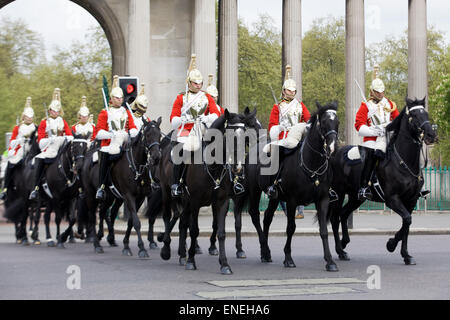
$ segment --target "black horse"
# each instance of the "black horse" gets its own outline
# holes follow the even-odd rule
[[[371,190],[374,197],[371,201],[383,202],[402,217],[402,228],[387,243],[387,250],[393,253],[399,241],[402,241],[401,254],[406,265],[416,264],[413,257],[409,255],[407,248],[409,229],[412,219],[411,214],[419,198],[421,189],[424,183],[420,162],[421,153],[423,149],[423,142],[428,145],[436,141],[436,135],[428,119],[428,114],[425,108],[425,98],[421,100],[411,100],[407,98],[406,105],[400,114],[387,126],[386,132],[393,132],[387,146],[385,157],[379,160],[372,176]],[[362,167],[361,161],[357,159],[349,160],[348,151],[355,146],[345,146],[336,152],[332,165],[334,174],[333,179],[333,188],[337,193],[340,199],[330,206],[331,221],[336,245],[336,250],[341,260],[350,260],[344,249],[350,241],[347,225],[347,221],[349,214],[358,208],[364,201],[359,201],[357,195]],[[339,222],[342,227],[342,241],[339,237]],[[348,194],[348,202],[343,206],[344,196]]]
[[[336,112],[338,103],[333,103],[323,106],[317,103],[318,110],[309,119],[310,126],[300,145],[295,150],[284,150],[280,146],[280,152],[284,159],[277,175],[278,185],[281,191],[278,198],[270,200],[264,215],[264,232],[260,233],[259,216],[259,203],[262,191],[267,189],[272,183],[271,179],[260,174],[261,166],[257,165],[250,166],[250,183],[255,186],[250,190],[250,205],[249,212],[256,227],[260,238],[261,248],[261,258],[263,262],[270,262],[271,258],[268,243],[269,228],[275,211],[280,201],[285,201],[287,206],[287,239],[284,249],[285,254],[284,267],[296,267],[291,255],[291,240],[296,228],[295,219],[295,213],[297,205],[307,205],[314,202],[317,210],[317,217],[319,224],[327,271],[337,271],[338,269],[331,255],[328,242],[327,217],[329,202],[329,193],[332,177],[332,172],[329,164],[331,156],[336,148],[339,121]]]
[[[234,162],[207,164],[204,162],[200,164],[193,163],[186,165],[185,174],[185,194],[182,200],[180,223],[180,240],[178,252],[180,256],[180,263],[183,264],[186,259],[186,241],[188,226],[190,231],[191,242],[188,259],[185,264],[186,269],[191,270],[196,269],[195,256],[197,250],[198,224],[198,214],[200,207],[212,205],[214,219],[217,223],[219,246],[219,261],[222,274],[232,274],[231,269],[228,264],[225,253],[225,219],[228,208],[229,200],[236,191],[236,183],[232,178],[233,174],[240,171],[240,167],[245,163],[245,153],[242,159],[235,158]],[[205,136],[212,130],[219,130],[223,135],[227,130],[227,134],[239,132],[243,133],[248,126],[256,123],[255,117],[256,109],[253,113],[235,114],[227,111],[215,121],[207,131]],[[174,222],[170,220],[170,211],[172,204],[163,196],[163,206],[165,210],[163,216],[165,224],[164,245],[161,251],[161,257],[166,260],[170,258],[170,232]],[[162,177],[171,169],[170,165],[164,166],[170,162],[170,154],[166,154],[161,167],[163,172]],[[165,194],[170,196],[170,182],[163,179],[161,187]],[[225,157],[226,153],[226,143],[224,139],[223,150],[215,150]]]
[[[144,247],[140,230],[140,221],[137,215],[137,211],[142,204],[145,198],[151,191],[151,184],[149,172],[153,166],[157,165],[161,157],[160,144],[161,133],[160,131],[161,117],[156,121],[145,121],[141,129],[136,137],[124,147],[124,150],[116,161],[112,164],[110,172],[110,178],[115,190],[115,195],[108,191],[106,200],[101,203],[100,208],[100,216],[106,219],[110,233],[113,231],[114,217],[106,216],[106,210],[112,206],[115,200],[120,199],[116,203],[122,201],[125,205],[125,214],[128,218],[128,227],[123,242],[124,244],[123,255],[132,255],[129,245],[129,237],[131,233],[131,229],[134,227],[138,236],[139,258],[145,258],[149,256]],[[98,179],[98,165],[93,165],[91,159],[85,163],[83,170],[83,183],[85,187],[86,195],[86,201],[89,213],[89,234],[94,237],[94,245],[96,252],[101,253],[103,252],[98,235],[95,234],[95,219],[98,202],[95,198]],[[103,234],[103,230],[99,230],[99,234]],[[109,241],[114,239],[109,238]]]
[[[28,239],[26,231],[26,223],[28,218],[30,218],[30,226],[32,223],[29,210],[31,202],[28,199],[29,194],[33,188],[32,184],[34,173],[34,168],[32,164],[32,161],[35,156],[40,153],[40,150],[36,135],[38,130],[35,130],[30,136],[24,147],[26,152],[23,159],[17,164],[16,164],[11,176],[11,181],[8,190],[7,198],[4,203],[5,208],[5,212],[4,216],[15,224],[15,229],[16,243],[21,244],[28,244]]]

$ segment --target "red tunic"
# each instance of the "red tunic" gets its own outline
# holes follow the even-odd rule
[[[275,125],[279,125],[279,114],[280,110],[279,108],[279,104],[274,104],[273,108],[270,115],[268,130],[270,133],[270,129]],[[307,122],[310,118],[310,114],[303,102],[300,102],[300,103],[302,107],[302,116],[299,122]],[[278,139],[282,139],[284,135],[284,132],[281,132]]]
[[[19,131],[19,125],[16,125],[13,129],[12,134],[10,140],[10,145],[11,143],[11,142],[17,138]],[[21,146],[19,145],[18,144],[15,148],[15,154],[16,154],[18,150],[19,150]],[[12,150],[11,149],[11,146],[9,146],[8,151]]]
[[[358,132],[360,128],[363,125],[370,127],[372,124],[371,120],[368,117],[368,108],[365,102],[362,102],[356,114],[355,123],[355,127]],[[395,110],[391,112],[390,117],[391,121],[395,119],[399,114],[399,112],[397,108]],[[367,137],[363,137],[363,142],[370,141],[376,141],[377,137],[375,136],[369,136]],[[391,109],[394,105],[392,101],[388,99],[387,99],[391,107]]]
[[[38,142],[40,142],[40,140],[44,138],[48,138],[48,135],[46,131],[47,120],[45,119],[43,119],[40,124],[38,128]],[[72,136],[72,133],[70,128],[66,121],[63,119],[64,126],[63,131],[59,133],[59,136]]]
[[[179,94],[174,102],[172,110],[170,117],[170,121],[172,121],[173,117],[181,117],[181,110],[183,106],[183,98],[184,94]],[[206,96],[208,100],[208,106],[205,111],[204,114],[206,115],[214,113],[218,116],[220,116],[220,112],[217,108],[216,104],[213,98],[207,93],[205,93]],[[193,123],[186,123],[184,126],[184,130],[190,132],[193,126]]]
[[[102,109],[99,114],[98,119],[98,120],[93,136],[94,140],[99,131],[102,130],[109,131],[108,120],[108,113],[106,109]],[[134,122],[133,118],[129,110],[128,109],[126,110],[128,117],[127,122],[125,125],[125,130],[128,131],[131,129],[137,129]],[[105,139],[101,140],[101,146],[109,146],[110,142],[110,139]]]
[[[95,137],[94,136],[95,130],[96,132],[95,127],[96,129],[95,125],[92,124],[92,134],[90,140],[91,141],[93,141]],[[72,126],[72,131],[76,134],[77,134],[77,130],[76,127],[78,124],[78,123]]]

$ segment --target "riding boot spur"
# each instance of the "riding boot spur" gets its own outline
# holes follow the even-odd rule
[[[358,199],[362,201],[365,200],[371,200],[373,196],[370,190],[370,179],[376,163],[376,159],[374,154],[374,150],[369,148],[364,147],[360,147],[361,159],[363,163],[363,167],[361,172],[360,187],[358,194]]]
[[[183,177],[182,177],[184,169],[184,163],[179,163],[181,164],[174,164],[173,169],[173,181],[171,188],[171,193],[172,197],[180,197],[183,193]]]
[[[35,175],[34,188],[32,192],[30,193],[29,200],[35,200],[39,198],[39,186],[44,170],[45,162],[44,164],[44,160],[45,159],[35,158]]]
[[[100,152],[99,150],[99,187],[96,194],[96,199],[101,200],[105,200],[106,198],[105,185],[106,177],[108,169],[109,162],[108,160],[109,154],[105,152]]]
[[[6,170],[3,185],[3,190],[0,194],[0,200],[6,200],[7,195],[7,191],[9,186],[12,174],[12,172],[14,168],[12,165],[8,164],[6,167]]]

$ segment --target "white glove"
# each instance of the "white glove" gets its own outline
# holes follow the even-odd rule
[[[368,127],[367,125],[363,125],[359,128],[358,133],[358,135],[364,137],[369,137],[380,136],[384,135],[380,132],[380,130],[375,127],[376,126]]]
[[[378,136],[385,136],[385,127],[384,127],[381,125],[376,125],[375,128],[377,130]]]
[[[135,128],[133,128],[129,130],[130,136],[132,138],[136,137],[138,133],[138,130]]]
[[[105,130],[102,129],[97,133],[96,138],[98,140],[103,140],[112,139],[114,135],[113,130],[113,132],[109,132]]]
[[[180,117],[173,117],[171,123],[173,129],[175,130],[181,126],[182,124],[182,118]]]
[[[11,149],[15,149],[16,147],[19,143],[18,139],[14,139],[16,140],[12,140],[10,143],[10,145]]]
[[[73,136],[67,135],[69,136],[65,136],[66,140],[70,141],[69,142],[73,140],[75,138]]]

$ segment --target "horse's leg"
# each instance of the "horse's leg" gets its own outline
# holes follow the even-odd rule
[[[160,255],[163,260],[167,260],[170,259],[171,253],[170,246],[171,240],[170,235],[171,227],[170,229],[171,210],[169,194],[171,192],[166,190],[162,192],[162,201],[163,201],[162,205],[164,228],[165,231],[161,240],[162,240],[164,244],[162,248],[161,247]],[[160,236],[158,236],[158,240],[160,240]]]
[[[179,226],[179,248],[178,246],[179,264],[181,265],[186,265],[186,246],[187,232],[189,224],[190,218],[190,210],[189,212],[187,208],[184,208],[182,213],[180,217]],[[191,241],[193,241],[192,239],[191,237]]]
[[[39,239],[39,227],[41,212],[40,208],[34,209],[33,211],[33,208],[30,208],[29,212],[31,213],[32,212],[35,210],[36,210],[36,212],[33,216],[33,214],[30,215],[30,226],[34,226],[32,230],[31,237],[33,240],[33,244],[38,245],[42,244],[41,243]]]
[[[129,239],[133,225],[133,221],[128,211],[128,208],[125,206],[124,210],[127,210],[126,215],[126,216],[130,217],[128,218],[128,222],[127,229],[125,235],[123,239],[123,243],[124,247],[122,251],[122,255],[131,256],[132,256],[132,252],[129,246]]]
[[[88,231],[89,229],[87,239],[86,237],[86,242],[89,242],[90,239],[92,239],[94,247],[95,252],[98,253],[104,253],[104,251],[97,236],[96,229],[96,220],[97,206],[97,202],[93,196],[94,195],[88,195],[86,199],[87,199],[88,207],[89,208],[88,213],[88,225],[87,229]]]
[[[64,244],[61,241],[60,228],[60,224],[62,220],[62,210],[59,208],[58,207],[55,211],[55,221],[57,229],[57,236],[56,234],[57,242],[57,248],[61,248],[61,249],[65,248]]]
[[[46,236],[47,246],[52,247],[56,246],[55,245],[55,243],[53,239],[52,238],[50,228],[50,222],[52,209],[51,206],[47,205],[44,215],[44,221],[46,229]]]
[[[244,198],[242,197],[237,199],[234,202],[234,208],[235,230],[235,234],[236,240],[235,244],[236,248],[236,257],[239,259],[245,259],[246,257],[245,251],[242,248],[241,230],[242,228],[242,211],[244,204]]]
[[[333,203],[330,203],[329,207],[330,215],[330,221],[332,226],[333,234],[335,242],[335,250],[338,255],[340,260],[344,260],[346,261],[350,260],[347,253],[343,249],[350,240],[348,234],[347,222],[348,214],[345,218],[345,222],[342,222],[343,217],[347,211],[349,207],[353,207],[354,203],[354,199],[350,198],[348,203],[343,207],[342,207],[345,195],[340,193],[338,196],[338,200]],[[340,239],[339,230],[339,225],[342,225],[343,240]]]
[[[215,256],[219,254],[219,253],[216,246],[216,241],[218,225],[217,219],[219,218],[217,216],[218,214],[216,206],[212,206],[213,217],[212,226],[212,233],[210,237],[210,246],[208,249],[209,254],[213,256]]]
[[[287,211],[287,224],[286,231],[287,237],[286,242],[284,247],[285,259],[283,262],[284,266],[288,268],[295,268],[296,266],[292,258],[291,253],[291,246],[292,238],[296,228],[295,217],[296,210],[297,204],[296,206],[295,200],[291,200],[286,203]]]
[[[185,269],[188,270],[196,270],[195,256],[196,252],[197,239],[199,234],[198,219],[199,209],[201,208],[196,207],[192,209],[192,207],[191,206],[189,217],[190,222],[189,225],[189,230],[191,241],[190,247],[188,251],[188,260],[187,258]]]
[[[279,203],[279,200],[275,199],[270,199],[268,205],[267,209],[265,210],[264,215],[263,226],[264,234],[268,242],[270,225],[271,225],[274,215]]]
[[[407,247],[407,239],[409,234],[409,230],[412,220],[411,214],[405,206],[397,195],[393,195],[385,202],[389,207],[401,216],[402,220],[402,226],[400,230],[395,234],[394,238],[390,238],[387,243],[387,249],[389,252],[393,252],[397,246],[398,242],[402,240],[401,254],[403,258],[406,265],[415,265],[416,263],[413,257],[408,254]]]
[[[154,240],[154,223],[155,223],[158,211],[159,211],[158,208],[154,208],[153,207],[154,211],[150,210],[151,196],[147,196],[147,211],[146,215],[148,216],[148,230],[147,239],[149,243],[149,247],[152,251],[152,249],[157,249],[158,247],[157,243]],[[154,192],[153,195],[155,194]]]
[[[327,216],[329,204],[328,191],[326,191],[324,196],[318,201],[316,203],[317,212],[319,225],[320,235],[322,241],[324,253],[324,258],[326,262],[326,271],[338,271],[338,268],[334,261],[333,261],[329,246],[328,237],[327,220]]]
[[[220,200],[213,204],[216,208],[218,227],[218,231],[219,253],[219,261],[221,268],[221,273],[225,275],[232,274],[232,270],[227,261],[225,243],[226,233],[225,226],[225,222],[228,209],[229,205],[229,201],[225,198]]]
[[[114,225],[120,208],[123,203],[123,201],[118,199],[116,199],[113,204],[113,205],[110,210],[110,214],[106,217],[107,226],[108,230],[107,242],[113,247],[117,247],[118,246],[115,240],[115,238]]]
[[[99,241],[101,241],[104,235],[104,223],[107,218],[109,208],[107,206],[105,201],[103,204],[101,204],[99,211],[99,228],[97,233],[97,237]]]
[[[135,229],[138,239],[138,245],[139,249],[138,256],[143,259],[149,257],[149,256],[145,248],[144,243],[142,239],[140,228],[141,228],[141,223],[137,214],[136,203],[136,199],[135,201],[134,197],[129,197],[125,196],[124,204],[128,207],[131,219],[132,219],[134,229]]]
[[[272,262],[270,250],[268,244],[267,239],[264,234],[260,224],[260,215],[259,206],[261,194],[261,189],[258,192],[250,194],[249,211],[250,217],[251,215],[252,222],[255,227],[256,231],[257,231],[261,249],[261,262],[265,263],[268,262]]]

